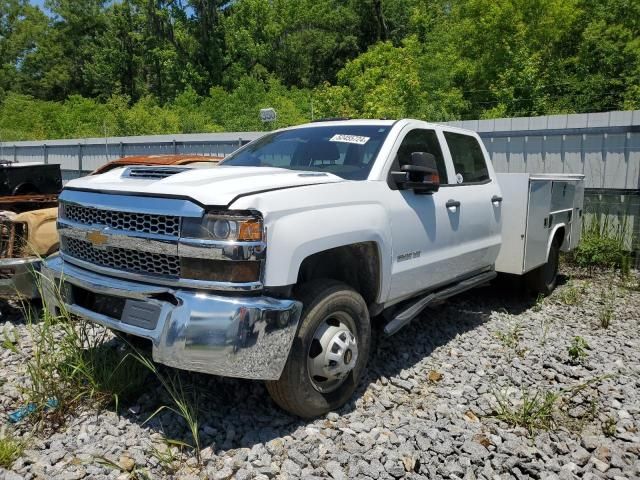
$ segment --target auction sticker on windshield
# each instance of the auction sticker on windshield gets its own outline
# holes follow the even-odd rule
[[[332,142],[338,142],[351,143],[355,144],[362,145],[366,144],[370,138],[370,137],[351,135],[340,134],[336,134],[329,140]]]

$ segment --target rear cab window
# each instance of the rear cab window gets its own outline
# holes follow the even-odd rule
[[[456,184],[470,184],[485,183],[490,181],[489,171],[483,151],[479,143],[475,137],[468,135],[447,131],[443,131],[451,155],[456,177]]]

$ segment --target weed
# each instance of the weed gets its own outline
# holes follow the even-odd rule
[[[572,284],[563,289],[559,294],[559,299],[563,304],[568,305],[576,305],[580,302],[582,292],[580,288],[576,285]]]
[[[628,274],[630,265],[629,254],[625,246],[625,240],[627,236],[627,227],[626,223],[615,226],[609,224],[608,216],[596,216],[589,224],[585,223],[583,229],[582,238],[572,257],[574,262],[579,266],[588,269],[592,274],[594,267],[619,269],[623,275]]]
[[[501,331],[496,333],[496,337],[498,338],[505,348],[511,350],[519,356],[524,356],[526,352],[526,349],[520,347],[520,343],[522,336],[522,324],[516,323],[508,327],[507,331]]]
[[[617,423],[615,419],[615,418],[610,417],[606,417],[608,418],[604,421],[603,421],[601,426],[603,434],[607,437],[612,437],[615,435],[617,428]]]
[[[598,314],[599,324],[601,328],[608,329],[610,325],[613,318],[616,295],[615,289],[610,283],[606,290],[602,290],[600,294],[600,302],[601,306]]]
[[[582,363],[586,359],[587,355],[586,350],[590,348],[584,338],[580,336],[575,336],[572,341],[568,348],[568,353],[571,363],[576,364]]]
[[[544,303],[544,295],[540,294],[536,297],[536,299],[532,307],[533,312],[537,312],[541,311]]]
[[[522,336],[522,327],[518,322],[508,328],[506,332],[502,331],[496,333],[497,337],[505,347],[513,349],[517,349]]]
[[[16,439],[9,435],[0,437],[0,467],[7,469],[9,469],[16,459],[20,457],[25,447],[23,442]]]
[[[185,390],[182,384],[179,373],[174,373],[165,374],[160,372],[152,361],[146,356],[137,352],[135,356],[138,360],[144,366],[157,377],[165,390],[169,395],[173,404],[172,406],[161,406],[147,419],[145,423],[149,421],[159,413],[166,409],[178,415],[184,420],[188,427],[192,436],[193,444],[189,445],[183,444],[193,449],[199,464],[200,462],[200,442],[198,412],[198,399],[197,392],[193,389],[189,391]],[[174,441],[177,445],[183,443]]]
[[[14,326],[12,329],[5,329],[3,332],[2,344],[1,342],[2,347],[14,353],[19,353],[19,347],[18,349],[19,341],[17,331]]]
[[[505,393],[493,392],[497,402],[497,408],[494,416],[513,426],[525,427],[531,435],[535,430],[549,430],[561,426],[577,432],[581,431],[586,423],[592,421],[597,417],[598,409],[598,400],[594,397],[598,391],[588,388],[595,384],[612,376],[602,376],[593,378],[579,385],[557,391],[547,390],[532,390],[528,387],[521,388],[520,400],[511,400]]]
[[[41,321],[37,322],[31,317],[27,318],[34,342],[34,349],[32,357],[27,364],[27,371],[30,381],[25,393],[28,402],[35,404],[37,408],[35,418],[36,422],[53,427],[61,425],[67,414],[83,403],[89,403],[99,407],[114,404],[118,407],[120,401],[141,390],[149,374],[147,370],[141,366],[126,348],[116,342],[109,342],[111,335],[107,330],[81,318],[74,317],[63,308],[57,316],[44,309]],[[60,289],[55,285],[46,285],[57,295],[61,295]],[[45,408],[53,398],[56,404],[56,409]]]
[[[114,470],[120,471],[123,474],[117,478],[124,478],[127,480],[151,480],[152,477],[146,469],[142,469],[135,467],[130,471],[126,470],[121,466],[117,463],[110,460],[104,457],[100,457],[96,459],[98,463],[103,465]]]
[[[549,430],[555,426],[554,415],[554,406],[559,398],[559,394],[554,392],[548,391],[544,392],[538,391],[532,391],[527,388],[523,388],[521,392],[521,400],[516,403],[510,401],[505,394],[495,394],[498,405],[498,410],[495,416],[500,419],[513,426],[525,427],[530,434],[535,430]]]
[[[156,447],[155,445],[151,445],[149,454],[156,459],[166,474],[170,475],[175,474],[178,468],[178,463],[182,455],[176,453],[172,447],[173,441],[166,439],[165,442],[164,447]],[[177,446],[182,447],[182,444]]]

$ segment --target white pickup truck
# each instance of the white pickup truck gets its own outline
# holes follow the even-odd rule
[[[49,281],[44,300],[50,310],[60,309],[151,342],[154,360],[170,366],[218,375],[265,380],[272,398],[284,409],[306,418],[340,407],[351,397],[367,364],[373,327],[377,321],[388,336],[410,322],[430,303],[490,281],[498,271],[524,276],[535,291],[546,294],[555,287],[559,250],[571,250],[579,241],[583,195],[582,175],[495,174],[485,148],[475,132],[407,119],[398,121],[360,120],[318,122],[272,132],[242,147],[212,169],[132,166],[69,182],[60,196],[59,218],[60,254],[46,262],[43,272]]]

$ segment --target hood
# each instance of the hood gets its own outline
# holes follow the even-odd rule
[[[299,171],[277,168],[261,167],[219,166],[211,169],[185,169],[179,167],[162,167],[170,174],[164,178],[144,178],[144,168],[152,171],[155,167],[136,167],[136,177],[128,177],[130,169],[121,168],[112,170],[104,174],[84,177],[68,182],[66,188],[92,190],[106,193],[110,191],[131,194],[189,197],[204,205],[213,206],[228,206],[238,197],[273,190],[319,184],[342,182],[342,178],[328,173]],[[174,168],[177,173],[171,173]]]

